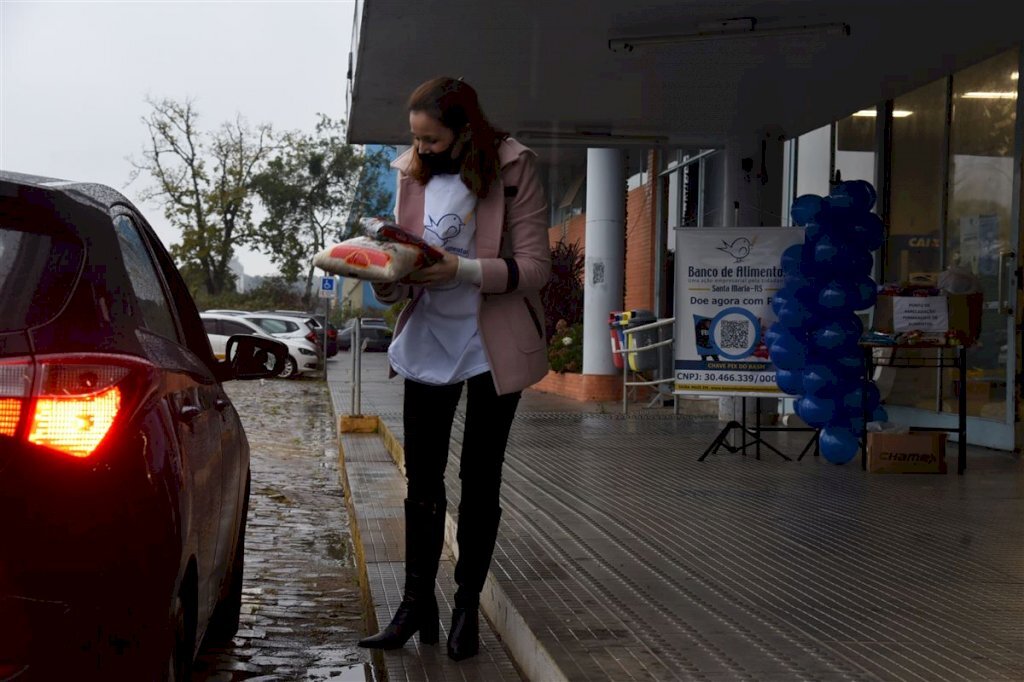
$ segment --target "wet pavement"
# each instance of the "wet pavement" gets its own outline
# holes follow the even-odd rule
[[[287,680],[326,680],[361,681],[373,679],[369,653],[355,646],[362,633],[362,607],[348,518],[338,474],[335,419],[324,381],[307,379],[234,382],[225,385],[243,420],[251,448],[252,488],[247,530],[243,604],[240,631],[229,648],[203,650],[197,661],[194,679],[200,682],[217,682]]]

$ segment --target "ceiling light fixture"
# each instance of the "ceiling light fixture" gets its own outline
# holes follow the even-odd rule
[[[696,33],[650,35],[608,39],[608,48],[614,52],[629,53],[642,46],[661,45],[705,41],[769,37],[781,37],[812,34],[825,35],[848,36],[852,33],[849,24],[842,22],[781,26],[758,27],[756,18],[749,17],[702,24]]]
[[[852,116],[863,117],[876,117],[877,113],[875,109],[866,109],[855,112]],[[913,112],[908,110],[894,110],[892,113],[893,118],[901,118],[910,116]]]
[[[961,95],[962,98],[975,99],[1014,99],[1017,97],[1017,93],[1012,91],[1007,92],[989,91],[971,91]]]

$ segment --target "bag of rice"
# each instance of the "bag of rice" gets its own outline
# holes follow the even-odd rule
[[[415,245],[386,241],[381,241],[365,236],[358,236],[325,248],[312,259],[314,265],[330,273],[372,282],[397,282],[415,270],[425,267],[430,264],[427,254],[422,249]]]

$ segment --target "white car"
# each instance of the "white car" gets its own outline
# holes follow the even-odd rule
[[[290,315],[258,312],[248,312],[238,317],[254,323],[266,333],[283,340],[289,338],[304,338],[315,345],[319,345],[317,325],[313,318],[302,318]]]
[[[306,373],[321,371],[322,367],[318,346],[303,337],[273,336],[254,322],[237,315],[204,312],[200,314],[214,353],[219,358],[223,358],[227,341],[232,334],[250,334],[274,338],[286,344],[290,351],[284,367],[279,376],[283,378],[293,378]]]

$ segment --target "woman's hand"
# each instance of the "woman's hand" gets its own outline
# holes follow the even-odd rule
[[[443,283],[448,282],[455,279],[459,264],[459,260],[458,256],[445,252],[443,260],[432,265],[413,272],[408,275],[407,280],[412,283],[424,285]]]

